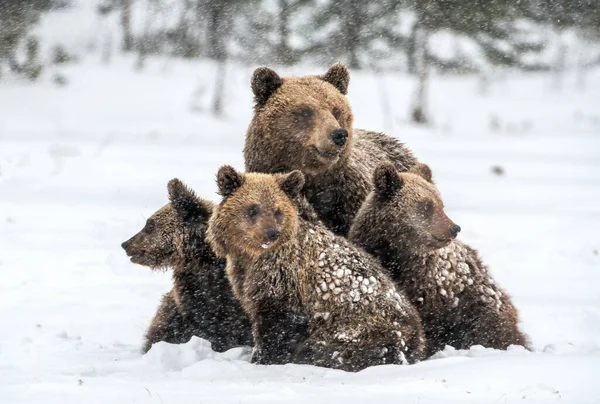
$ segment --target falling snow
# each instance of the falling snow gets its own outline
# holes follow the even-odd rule
[[[219,120],[209,115],[216,63],[150,56],[143,70],[135,71],[136,57],[119,55],[116,35],[102,36],[119,24],[116,14],[99,20],[96,2],[75,1],[82,7],[49,13],[32,32],[41,40],[40,58],[48,60],[51,48],[59,42],[79,59],[77,63],[49,66],[35,84],[4,76],[0,80],[0,270],[0,403],[258,403],[405,402],[410,403],[557,402],[591,404],[600,396],[600,308],[598,298],[600,255],[598,251],[600,160],[600,72],[592,64],[581,74],[568,68],[560,76],[487,70],[480,75],[448,76],[429,75],[430,124],[422,128],[408,124],[415,79],[405,74],[352,69],[349,95],[356,127],[380,130],[401,139],[432,168],[449,216],[463,227],[459,238],[480,251],[498,284],[509,293],[521,314],[523,329],[532,339],[534,353],[517,348],[502,351],[474,347],[465,351],[448,349],[417,365],[375,367],[356,374],[308,366],[258,366],[250,364],[250,349],[239,348],[216,354],[206,341],[196,338],[183,345],[156,344],[146,356],[138,351],[161,296],[171,288],[170,273],[153,273],[129,262],[118,245],[142,227],[146,217],[167,202],[166,182],[178,176],[207,199],[218,200],[214,176],[222,163],[242,169],[243,136],[251,116],[250,67],[227,64],[224,115]],[[394,292],[369,279],[366,295],[350,264],[342,276],[329,274],[341,294],[328,296],[355,305],[381,293],[394,302]],[[458,305],[461,290],[480,286],[467,264],[460,263],[455,267],[440,266],[434,287],[446,290],[449,304]],[[471,44],[438,34],[432,40],[432,52],[471,52]],[[597,56],[580,46],[576,34],[566,29],[560,37],[573,53],[592,59]],[[481,296],[490,305],[505,296],[487,274]],[[287,69],[297,75],[322,72],[322,66],[304,65]],[[101,52],[105,39],[113,39],[111,64],[103,64]],[[331,321],[332,312],[322,305],[314,314]],[[325,268],[325,258],[314,257],[313,267]],[[550,60],[558,48],[551,46],[542,61]],[[353,339],[352,332],[343,330],[338,337]],[[57,85],[60,76],[67,80],[67,86]]]

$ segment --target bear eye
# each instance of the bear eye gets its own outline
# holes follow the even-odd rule
[[[341,111],[336,107],[335,106],[332,110],[332,113],[335,119],[338,121],[341,115]]]
[[[280,218],[282,214],[281,210],[279,209],[277,209],[274,214],[276,218]]]
[[[427,201],[423,203],[421,207],[422,212],[427,215],[431,214],[433,211],[433,204],[431,201]]]
[[[255,219],[259,214],[260,213],[260,209],[258,205],[253,205],[248,208],[248,215],[251,219]]]
[[[310,119],[313,115],[313,110],[309,107],[302,107],[299,112],[300,116],[305,119]]]
[[[148,219],[143,230],[143,231],[147,233],[151,233],[156,228],[155,223],[152,219]]]

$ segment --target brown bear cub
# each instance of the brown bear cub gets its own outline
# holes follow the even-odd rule
[[[412,363],[422,358],[424,353],[424,336],[417,312],[403,295],[396,291],[394,284],[374,258],[356,248],[345,239],[334,235],[318,219],[311,207],[300,194],[304,181],[302,173],[297,170],[287,174],[238,173],[231,166],[223,166],[218,173],[217,180],[220,193],[224,198],[210,219],[208,237],[216,254],[227,258],[227,272],[235,293],[251,318],[256,346],[252,362],[264,364],[302,363],[353,371],[357,371],[373,365],[392,363]]]
[[[496,283],[475,250],[455,239],[460,228],[446,216],[440,194],[433,184],[429,167],[419,163],[409,172],[399,174],[391,163],[381,163],[374,172],[374,190],[367,198],[357,215],[350,231],[349,239],[377,257],[390,272],[398,288],[406,293],[419,312],[427,338],[428,356],[449,345],[457,349],[467,349],[475,345],[505,350],[511,344],[527,346],[527,338],[518,328],[518,314],[509,297]]]
[[[142,230],[121,245],[133,262],[157,270],[172,268],[174,285],[171,291],[165,294],[154,318],[147,332],[143,352],[147,352],[154,343],[161,341],[177,344],[187,342],[194,335],[208,340],[215,351],[222,352],[237,346],[253,346],[250,322],[240,304],[233,294],[225,273],[225,261],[217,257],[211,249],[205,234],[214,204],[199,198],[178,179],[172,179],[168,185],[168,189],[170,202],[151,216]]]
[[[391,161],[399,171],[406,171],[416,163],[415,157],[402,143],[381,133],[353,129],[353,115],[346,96],[349,82],[349,73],[345,66],[339,63],[334,65],[322,76],[289,77],[283,78],[271,69],[264,67],[254,70],[251,82],[255,103],[253,119],[247,131],[244,150],[246,172],[283,173],[298,169],[305,175],[305,195],[325,225],[336,234],[346,236],[355,214],[372,188],[371,181],[373,170],[380,161]]]

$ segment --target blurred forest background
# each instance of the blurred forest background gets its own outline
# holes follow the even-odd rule
[[[577,70],[580,84],[585,86],[585,72],[600,62],[600,0],[385,0],[381,1],[341,0],[84,0],[95,6],[98,24],[90,29],[98,29],[97,39],[87,45],[86,52],[99,52],[108,65],[116,52],[135,55],[135,69],[144,69],[145,61],[152,56],[211,60],[218,64],[211,110],[216,115],[221,114],[225,64],[292,66],[303,64],[325,66],[341,60],[352,69],[409,73],[415,77],[415,94],[411,114],[414,123],[427,123],[425,103],[429,74],[478,74],[484,84],[492,72],[505,69],[554,72],[559,86],[561,73]],[[9,76],[35,81],[47,66],[75,62],[83,56],[81,51],[55,44],[49,53],[41,55],[40,46],[45,39],[35,35],[35,27],[43,14],[58,12],[73,6],[72,0],[0,0],[0,80]],[[66,77],[56,75],[54,81],[59,85],[67,85]]]

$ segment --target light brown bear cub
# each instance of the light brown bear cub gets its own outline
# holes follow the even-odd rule
[[[306,181],[304,193],[325,225],[336,234],[346,236],[353,219],[365,198],[372,188],[371,181],[373,171],[378,162],[390,160],[399,171],[406,171],[416,163],[416,159],[404,145],[395,139],[380,133],[353,128],[353,115],[346,96],[349,82],[349,71],[338,62],[322,76],[281,77],[271,69],[264,67],[254,70],[251,82],[255,103],[253,119],[247,131],[244,150],[246,172],[283,173],[297,169],[304,173]]]
[[[174,285],[171,291],[165,294],[150,327],[147,332],[143,352],[147,352],[154,343],[161,341],[172,343],[185,343],[194,335],[208,340],[215,351],[221,352],[237,346],[253,346],[249,319],[233,294],[225,273],[225,262],[214,254],[206,238],[206,230],[213,208],[213,203],[199,198],[180,181],[174,178],[168,185],[170,203],[161,208],[148,219],[144,228],[122,245],[132,262],[158,270],[172,268]]]
[[[376,260],[326,229],[304,198],[299,195],[305,179],[300,171],[274,175],[236,172],[232,167],[223,166],[218,173],[219,190],[224,199],[210,219],[208,237],[216,253],[227,258],[227,272],[236,294],[251,319],[256,344],[253,362],[263,364],[304,363],[352,371],[357,371],[369,366],[390,363],[412,363],[422,358],[424,351],[424,337],[417,312],[403,295],[396,291],[393,283]]]
[[[369,195],[356,217],[348,238],[379,258],[381,262],[390,272],[397,286],[407,294],[419,312],[426,334],[429,356],[449,345],[462,350],[478,344],[489,348],[505,349],[511,344],[527,346],[527,338],[518,328],[518,314],[509,297],[496,283],[475,250],[455,239],[461,229],[446,216],[441,196],[433,184],[430,168],[420,163],[409,172],[399,174],[391,163],[381,163],[374,172],[374,191]]]

